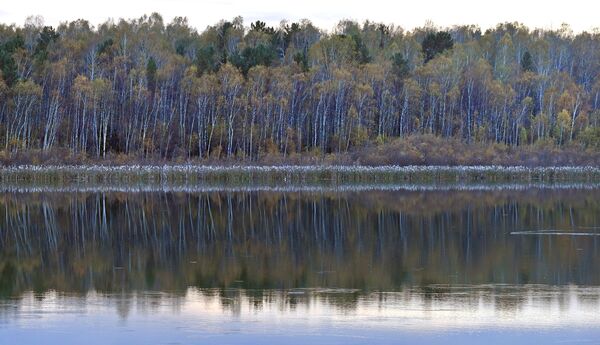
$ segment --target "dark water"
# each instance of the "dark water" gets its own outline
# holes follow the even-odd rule
[[[0,344],[247,344],[282,343],[295,344],[500,343],[600,343],[600,190],[583,186],[572,188],[525,187],[513,188],[467,188],[371,190],[249,191],[104,192],[94,191],[29,191],[0,194]]]

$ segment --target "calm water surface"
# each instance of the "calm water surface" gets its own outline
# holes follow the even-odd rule
[[[448,344],[563,343],[600,344],[600,189],[594,186],[422,187],[291,189],[264,188],[236,189],[171,188],[160,191],[116,189],[22,189],[0,193],[0,344]]]

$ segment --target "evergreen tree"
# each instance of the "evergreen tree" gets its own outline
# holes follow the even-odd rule
[[[533,71],[534,67],[533,66],[533,62],[531,54],[527,51],[523,54],[521,61],[521,70],[524,72],[529,72]]]
[[[60,36],[59,34],[55,32],[54,28],[50,26],[45,26],[40,33],[37,42],[34,53],[34,56],[38,64],[42,64],[46,60],[48,56],[48,51],[47,51],[49,44],[58,40]]]
[[[152,95],[155,93],[157,81],[156,79],[157,65],[155,60],[152,56],[148,60],[146,67],[146,73],[147,85],[148,89]]]
[[[408,62],[404,57],[402,53],[397,53],[393,55],[392,60],[393,65],[392,66],[394,75],[400,80],[402,80],[406,78],[409,74],[409,69]]]
[[[436,33],[429,33],[425,38],[422,43],[422,50],[425,56],[425,64],[436,56],[447,50],[452,49],[454,44],[453,40],[449,32],[445,31],[440,31]]]
[[[243,49],[241,53],[234,54],[231,59],[232,64],[240,69],[245,76],[248,72],[252,67],[259,65],[270,66],[272,62],[276,57],[276,52],[271,48],[273,47],[262,44],[260,44],[255,47],[247,47]]]
[[[196,62],[198,77],[205,73],[209,73],[215,71],[217,67],[215,59],[215,48],[211,45],[209,46],[203,47],[198,50],[196,54]]]
[[[16,50],[24,47],[24,43],[23,38],[19,35],[18,35],[8,40],[5,44],[0,44],[0,71],[2,71],[2,76],[5,82],[9,86],[13,86],[17,81],[19,77],[16,63],[12,55],[14,54]]]
[[[294,56],[293,58],[296,63],[300,66],[303,72],[307,72],[309,70],[308,59],[306,53],[302,52],[297,52]]]

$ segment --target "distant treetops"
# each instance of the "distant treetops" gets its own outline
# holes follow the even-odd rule
[[[259,20],[246,26],[240,17],[218,23],[198,32],[181,16],[166,24],[158,13],[136,19],[104,22],[95,29],[85,20],[64,23],[56,28],[44,26],[39,18],[30,18],[23,27],[0,25],[0,147],[6,155],[25,150],[66,150],[73,154],[101,157],[112,154],[170,158],[236,156],[250,159],[271,154],[342,152],[412,134],[428,134],[479,143],[573,145],[596,150],[600,144],[600,34],[583,32],[576,35],[566,25],[556,30],[530,29],[518,23],[505,23],[484,32],[474,26],[459,26],[443,29],[429,25],[409,32],[395,26],[371,22],[341,21],[332,32],[325,32],[306,20],[272,27]]]

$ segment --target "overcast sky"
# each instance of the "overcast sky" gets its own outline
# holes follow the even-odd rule
[[[361,22],[365,19],[399,25],[406,29],[422,26],[428,19],[441,26],[450,26],[456,24],[476,24],[485,29],[500,22],[517,21],[532,27],[557,28],[563,23],[569,23],[575,32],[600,27],[600,0],[497,0],[493,1],[473,0],[412,0],[408,1],[396,0],[296,0],[292,2],[281,0],[133,0],[78,0],[0,0],[0,23],[23,25],[27,16],[36,15],[44,16],[45,24],[55,26],[62,21],[80,19],[88,19],[94,26],[109,19],[134,18],[154,12],[161,13],[167,23],[175,16],[184,16],[188,18],[191,25],[200,30],[223,19],[230,19],[239,15],[244,17],[246,25],[258,19],[265,21],[270,25],[277,25],[283,18],[292,21],[307,18],[323,29],[331,30],[339,19],[353,19]]]

